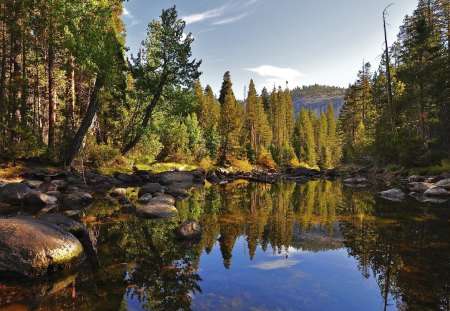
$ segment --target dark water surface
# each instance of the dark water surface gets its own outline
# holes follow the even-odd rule
[[[86,224],[96,236],[101,269],[93,272],[87,265],[74,274],[38,283],[15,283],[8,281],[0,281],[0,309],[11,310],[270,310],[450,310],[450,204],[419,203],[410,198],[401,203],[394,203],[376,197],[373,190],[347,188],[338,181],[316,180],[298,186],[293,183],[281,183],[270,185],[242,182],[221,186],[195,190],[190,198],[178,203],[180,218],[167,221],[144,221],[117,215],[116,206],[111,206],[100,200],[87,211],[88,219],[95,217],[103,222]],[[196,244],[178,242],[173,232],[179,222],[190,218],[198,219],[204,231],[202,242]]]

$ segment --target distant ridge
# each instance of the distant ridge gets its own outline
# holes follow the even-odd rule
[[[333,102],[334,111],[336,119],[338,117],[343,104],[346,89],[338,87],[322,85],[315,84],[315,85],[299,87],[296,88],[291,91],[291,96],[293,101],[294,107],[294,112],[296,117],[302,108],[308,109],[312,108],[315,114],[319,116],[322,112],[326,112],[327,106],[330,101]]]

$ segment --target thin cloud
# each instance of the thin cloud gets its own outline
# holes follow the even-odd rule
[[[223,6],[218,8],[199,13],[194,14],[182,17],[182,18],[186,23],[187,25],[197,23],[206,20],[218,17],[220,17],[224,14],[226,7],[227,6]]]
[[[233,23],[240,20],[248,15],[248,13],[243,13],[243,14],[233,17],[220,20],[213,23],[213,25],[223,25]]]
[[[287,259],[278,259],[280,260],[268,261],[253,265],[249,267],[254,268],[262,270],[270,270],[285,269],[290,268],[296,265],[301,262],[299,260]]]
[[[267,78],[274,80],[284,79],[285,80],[293,80],[303,76],[305,76],[306,75],[292,68],[286,68],[269,65],[261,65],[261,66],[254,68],[246,68],[245,70],[256,73],[262,77]]]
[[[131,21],[131,26],[137,25],[139,22],[129,10],[125,7],[123,7],[122,17],[126,19]]]

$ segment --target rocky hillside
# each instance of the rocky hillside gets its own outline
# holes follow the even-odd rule
[[[316,85],[309,86],[304,86],[301,88],[296,88],[291,91],[291,94],[294,106],[294,110],[296,117],[302,108],[308,109],[312,108],[314,112],[318,115],[326,111],[329,102],[333,102],[334,110],[336,118],[337,118],[342,107],[344,100],[345,90],[344,88]]]

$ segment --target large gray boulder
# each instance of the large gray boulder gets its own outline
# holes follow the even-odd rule
[[[426,196],[435,197],[446,197],[450,196],[450,193],[446,190],[443,188],[438,187],[434,187],[424,192],[425,197]]]
[[[406,195],[402,190],[395,188],[393,189],[392,189],[380,192],[380,196],[388,200],[395,201],[400,201],[406,197]]]
[[[0,202],[2,202],[12,204],[21,204],[24,198],[27,193],[32,191],[33,190],[26,185],[27,184],[21,183],[10,183],[0,188]]]
[[[83,247],[84,251],[87,256],[89,261],[93,266],[97,268],[99,267],[99,263],[95,246],[89,234],[88,229],[84,225],[73,220],[60,213],[54,213],[50,214],[43,214],[39,215],[39,219],[49,223],[53,224],[75,236],[79,240]]]
[[[13,218],[7,219],[4,218],[0,220],[0,275],[9,276],[17,276],[31,278],[48,275],[53,272],[65,270],[69,269],[81,263],[85,258],[82,246],[78,239],[68,232],[56,226],[49,223],[37,220]]]
[[[37,191],[32,191],[27,193],[24,197],[24,203],[28,205],[37,206],[46,206],[55,205],[57,202],[57,198],[41,192]]]
[[[182,183],[180,182],[187,183],[194,183],[195,177],[193,172],[179,171],[172,171],[170,172],[165,172],[160,174],[159,177],[160,180],[163,185],[168,185],[172,183]]]
[[[423,182],[427,179],[426,178],[425,176],[416,175],[412,175],[408,177],[408,182]]]
[[[435,186],[448,190],[450,190],[450,178],[446,178],[448,179],[444,179],[435,183]]]

